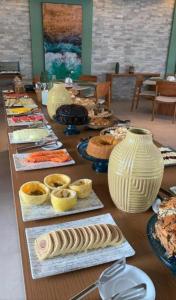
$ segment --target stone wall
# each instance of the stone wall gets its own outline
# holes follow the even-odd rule
[[[173,9],[175,0],[93,0],[94,5],[93,12],[92,68],[92,73],[99,74],[114,70],[115,64],[118,60],[120,64],[120,71],[123,71],[131,64],[135,65],[135,71],[158,72],[164,73],[171,26]],[[0,46],[0,61],[20,61],[21,74],[27,78],[31,78],[31,44],[28,0],[1,0],[0,19],[0,35],[1,39]],[[119,97],[119,89],[115,86],[121,86],[120,92],[123,97],[128,98],[128,94],[125,93],[126,88],[126,84],[124,79],[119,80],[114,82],[114,96]]]
[[[132,63],[137,71],[156,72],[164,72],[167,54],[168,45],[172,20],[172,16],[174,5],[174,0],[100,0],[94,0],[93,24],[93,41],[92,64],[92,69],[93,73],[99,73],[114,70],[116,61],[120,63],[120,71],[124,71]]]
[[[31,43],[30,30],[29,11],[29,7],[28,0],[0,0],[0,61],[20,61],[20,68],[22,75],[27,78],[31,78],[32,69],[31,54]]]

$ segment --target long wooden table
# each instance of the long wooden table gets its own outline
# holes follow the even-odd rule
[[[22,259],[26,293],[27,300],[66,300],[85,287],[93,282],[109,264],[101,265],[64,274],[36,280],[32,279],[31,275],[28,252],[25,234],[25,228],[60,223],[80,219],[106,213],[110,213],[118,223],[123,233],[127,239],[134,248],[136,252],[135,256],[127,259],[127,263],[131,264],[140,268],[150,276],[156,288],[157,300],[175,299],[176,289],[176,280],[169,270],[160,262],[153,252],[149,244],[146,233],[147,222],[153,213],[151,209],[146,212],[138,214],[130,214],[122,212],[115,207],[111,199],[108,188],[107,178],[107,174],[97,173],[92,170],[91,163],[80,157],[76,149],[76,146],[80,139],[89,136],[96,135],[95,131],[86,130],[82,131],[80,135],[72,136],[68,137],[63,134],[63,127],[53,122],[50,122],[55,132],[64,145],[75,160],[76,164],[72,166],[57,168],[31,171],[15,172],[12,154],[16,152],[16,145],[9,145],[9,155],[13,188],[14,203],[15,205]],[[104,204],[104,208],[99,210],[62,217],[45,220],[27,222],[23,223],[22,218],[18,192],[21,185],[26,182],[32,180],[42,180],[45,176],[55,172],[64,173],[70,176],[74,180],[81,178],[91,178],[93,181],[93,188],[101,200]],[[165,169],[163,181],[163,187],[167,188],[172,185],[175,185],[176,170],[173,166]],[[85,299],[95,300],[100,299],[97,290]]]

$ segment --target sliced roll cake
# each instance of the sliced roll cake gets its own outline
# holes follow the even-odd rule
[[[110,246],[114,246],[123,242],[124,238],[120,230],[117,225],[107,224],[97,224],[93,225],[75,228],[60,229],[40,236],[35,240],[35,249],[37,257],[41,260],[52,258],[57,256],[64,255],[71,253],[76,253],[100,248],[104,248]]]

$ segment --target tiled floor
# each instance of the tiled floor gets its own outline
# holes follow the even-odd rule
[[[0,256],[0,300],[25,300],[24,288],[22,270],[18,237],[16,220],[14,208],[9,167],[7,144],[7,139],[6,128],[3,122],[2,115],[0,117],[0,204],[1,202],[0,211],[0,235],[1,239]],[[126,101],[120,102],[114,101],[113,106],[113,110],[120,119],[131,119],[132,125],[149,129],[154,134],[154,138],[162,143],[176,148],[176,124],[172,124],[170,117],[166,117],[160,116],[153,122],[150,121],[151,117],[151,103],[146,101],[142,102],[138,111],[130,112],[130,103]]]

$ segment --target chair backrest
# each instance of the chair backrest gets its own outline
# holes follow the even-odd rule
[[[84,81],[97,82],[97,76],[95,75],[81,75],[79,79],[79,80]]]
[[[175,98],[176,94],[176,82],[168,81],[164,80],[160,80],[156,82],[156,94],[159,95],[164,96],[168,96],[172,97],[173,95]]]
[[[105,98],[105,102],[108,107],[109,107],[110,103],[110,84],[111,86],[110,82],[106,81],[108,82],[99,82],[96,87],[96,92],[95,92],[97,103],[98,101],[98,99],[103,98]]]

